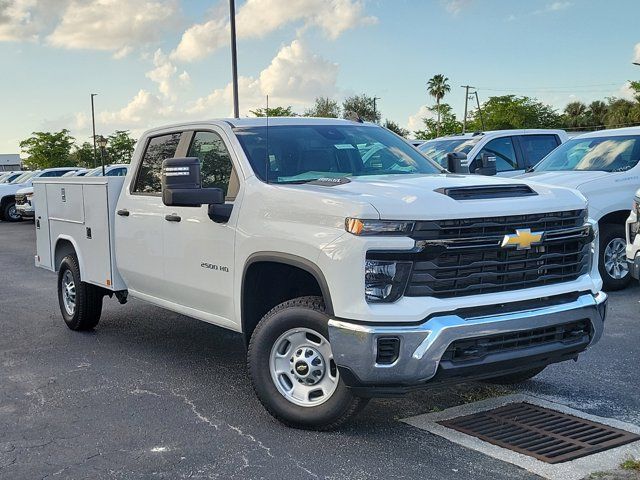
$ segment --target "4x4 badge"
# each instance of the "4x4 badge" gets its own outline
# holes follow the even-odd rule
[[[501,247],[504,248],[512,246],[516,246],[518,250],[530,249],[534,245],[542,243],[544,232],[531,232],[531,229],[516,229],[516,234],[505,235],[502,242]]]

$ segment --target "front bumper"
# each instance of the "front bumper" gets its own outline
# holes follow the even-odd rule
[[[379,325],[336,319],[329,320],[329,334],[335,361],[339,368],[343,379],[348,386],[377,394],[394,394],[421,387],[440,378],[457,381],[463,381],[470,378],[498,376],[575,358],[590,345],[595,344],[602,335],[606,313],[607,295],[601,292],[597,294],[583,293],[566,301],[550,298],[547,305],[541,303],[534,307],[507,304],[494,307],[490,313],[486,306],[476,310],[470,309],[435,315],[422,323],[409,325]],[[575,343],[560,341],[486,354],[482,358],[460,362],[443,361],[443,356],[452,343],[459,340],[510,334],[577,322],[585,320],[590,325],[588,337],[583,341]],[[397,359],[389,364],[376,363],[378,342],[381,337],[399,339]]]
[[[35,209],[32,205],[28,204],[16,204],[16,210],[18,214],[24,217],[33,217],[35,214]]]
[[[630,272],[633,278],[637,279],[635,280],[640,280],[640,254],[636,255],[635,260],[628,260]]]

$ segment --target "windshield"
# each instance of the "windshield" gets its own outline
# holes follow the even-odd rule
[[[37,172],[25,172],[11,182],[9,183],[14,184],[18,184],[23,183],[31,178]]]
[[[102,167],[100,166],[88,171],[84,176],[89,177],[102,176]],[[106,166],[105,169],[107,168]]]
[[[304,183],[326,177],[336,178],[352,176],[423,173],[428,174],[440,173],[442,169],[394,134],[382,128],[362,125],[306,125],[284,126],[280,125],[268,128],[268,169],[267,165],[267,127],[239,127],[234,130],[256,175],[264,181],[272,183]]]
[[[447,153],[461,153],[468,154],[471,150],[479,141],[481,137],[477,136],[478,137],[466,138],[437,139],[428,141],[418,146],[418,150],[428,157],[438,162],[442,167],[447,168]]]
[[[600,137],[596,138],[573,139],[566,142],[555,149],[534,167],[534,171],[560,171],[564,170],[585,171],[604,171],[608,172],[625,171],[635,166],[640,159],[640,136],[633,136]]]

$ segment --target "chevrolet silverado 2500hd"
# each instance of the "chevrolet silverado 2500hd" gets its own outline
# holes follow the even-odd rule
[[[139,140],[127,177],[65,178],[34,182],[36,196],[37,265],[57,272],[60,313],[71,330],[92,329],[98,323],[105,294],[126,302],[127,296],[243,333],[248,349],[248,370],[257,396],[271,414],[292,427],[332,429],[358,411],[370,396],[398,394],[436,382],[480,378],[498,382],[518,382],[532,377],[550,364],[575,358],[602,335],[606,306],[597,269],[592,264],[598,227],[588,220],[585,197],[572,190],[497,178],[448,174],[398,136],[378,126],[342,120],[298,118],[224,120],[183,124],[150,130]]]

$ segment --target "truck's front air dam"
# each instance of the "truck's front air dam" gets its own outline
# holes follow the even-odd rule
[[[335,362],[344,374],[343,379],[350,386],[363,388],[406,387],[420,386],[437,376],[453,377],[461,380],[466,376],[482,376],[483,371],[495,376],[506,373],[574,358],[589,346],[597,342],[602,335],[606,313],[607,295],[602,292],[597,294],[583,293],[566,302],[549,301],[549,305],[515,311],[496,307],[496,314],[484,310],[445,313],[432,317],[423,323],[415,325],[380,325],[336,319],[329,320],[329,335]]]

